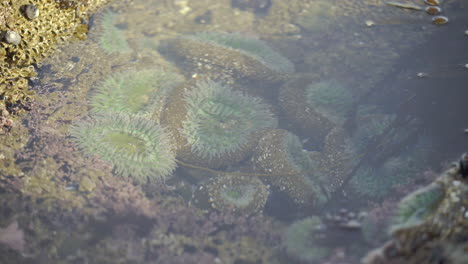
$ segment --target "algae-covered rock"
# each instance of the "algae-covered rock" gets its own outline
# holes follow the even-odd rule
[[[401,201],[396,213],[391,231],[392,239],[382,247],[371,252],[364,258],[364,263],[371,264],[409,263],[407,264],[426,263],[433,264],[448,261],[447,263],[464,263],[457,262],[464,253],[466,247],[462,238],[467,236],[468,224],[467,218],[468,198],[468,185],[466,180],[461,174],[459,167],[452,167],[443,173],[431,184],[410,194]]]

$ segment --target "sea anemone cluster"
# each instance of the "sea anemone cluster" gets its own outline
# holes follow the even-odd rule
[[[83,150],[87,154],[93,156],[97,156],[113,165],[116,174],[123,177],[132,177],[137,183],[144,183],[148,181],[161,181],[168,177],[176,167],[174,154],[171,139],[165,130],[150,120],[139,117],[131,117],[128,115],[116,113],[106,115],[98,115],[88,120],[79,122],[71,128],[71,135],[79,149]]]
[[[183,77],[175,73],[167,72],[157,68],[146,68],[141,70],[132,69],[122,70],[104,78],[90,93],[89,98],[90,111],[91,117],[77,122],[71,127],[71,135],[78,148],[90,156],[97,156],[113,165],[115,174],[124,177],[130,177],[137,183],[144,183],[150,181],[162,181],[171,175],[176,166],[175,159],[174,142],[167,129],[159,125],[159,116],[166,102],[168,96],[174,88],[183,82]]]

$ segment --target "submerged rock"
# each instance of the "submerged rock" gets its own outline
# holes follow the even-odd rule
[[[463,178],[459,167],[455,166],[446,171],[430,185],[414,192],[402,200],[399,206],[395,223],[391,228],[392,239],[380,248],[369,253],[362,261],[366,264],[379,264],[402,263],[412,264],[421,263],[465,263],[461,259],[467,260],[468,256],[466,249],[466,238],[468,234],[468,215],[467,211],[468,205],[468,182]]]

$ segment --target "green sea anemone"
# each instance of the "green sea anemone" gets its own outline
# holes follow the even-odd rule
[[[166,98],[173,88],[179,85],[183,82],[183,77],[175,73],[167,72],[157,69],[147,69],[143,70],[129,70],[117,73],[107,78],[99,85],[93,91],[90,96],[91,113],[98,114],[113,112],[122,112],[126,114],[148,117],[154,116],[158,116],[164,105]]]
[[[182,127],[180,133],[187,141],[191,148],[191,152],[196,155],[208,160],[218,158],[240,150],[249,140],[252,134],[277,126],[277,121],[271,112],[269,106],[261,101],[259,98],[248,96],[238,91],[233,91],[230,87],[208,80],[206,81],[199,81],[193,89],[187,90],[184,96],[187,111],[185,120],[182,123]]]
[[[288,255],[301,261],[308,263],[318,261],[328,256],[330,252],[327,248],[316,244],[319,239],[317,234],[323,225],[321,221],[318,217],[308,217],[292,224],[287,228],[284,242],[284,246]]]
[[[98,17],[97,22],[97,34],[99,34],[98,41],[100,47],[107,53],[127,53],[132,51],[128,44],[123,31],[116,27],[115,24],[117,23],[118,15],[117,13],[110,11],[106,11]]]
[[[356,100],[351,91],[338,81],[332,79],[330,80],[325,80],[309,84],[306,88],[305,93],[306,99],[309,105],[322,115],[337,125],[341,125],[344,123],[347,114],[351,109]]]
[[[209,200],[213,208],[220,210],[220,211],[232,209],[243,214],[252,214],[261,211],[266,203],[269,193],[269,188],[256,177],[246,176],[228,175],[226,176],[222,176],[216,177],[205,186],[206,191],[208,194]]]
[[[439,183],[435,182],[408,195],[400,202],[393,218],[393,222],[390,229],[392,233],[402,229],[410,228],[420,224],[433,212],[437,209],[438,206],[445,196],[445,192],[443,186]]]
[[[89,120],[77,122],[71,129],[71,135],[79,149],[89,155],[95,155],[108,162],[114,166],[115,174],[124,177],[131,177],[138,183],[143,183],[154,180],[159,181],[164,179],[170,176],[176,165],[171,139],[165,130],[150,120],[139,117],[132,117],[122,114],[114,114],[108,115],[99,115]]]
[[[289,74],[294,73],[294,65],[285,57],[275,51],[264,42],[258,39],[244,36],[234,33],[203,32],[192,35],[183,36],[174,40],[169,47],[172,52],[177,56],[185,60],[184,62],[190,61],[194,65],[200,64],[207,65],[218,73],[223,73],[238,78],[242,78],[247,77],[256,80],[280,80]]]

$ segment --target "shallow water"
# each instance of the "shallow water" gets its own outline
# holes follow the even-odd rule
[[[357,263],[371,249],[386,242],[393,209],[401,198],[431,181],[464,151],[466,138],[462,112],[468,79],[466,44],[468,40],[468,6],[460,0],[444,1],[441,6],[450,21],[447,25],[432,25],[431,16],[422,11],[402,9],[378,0],[332,1],[306,0],[276,1],[264,6],[265,1],[164,0],[111,3],[91,18],[88,40],[74,42],[43,62],[39,69],[40,78],[31,83],[38,96],[30,112],[11,134],[15,139],[9,145],[0,191],[1,212],[0,263]],[[196,35],[199,32],[224,32],[236,35]],[[424,1],[409,1],[425,8]]]

